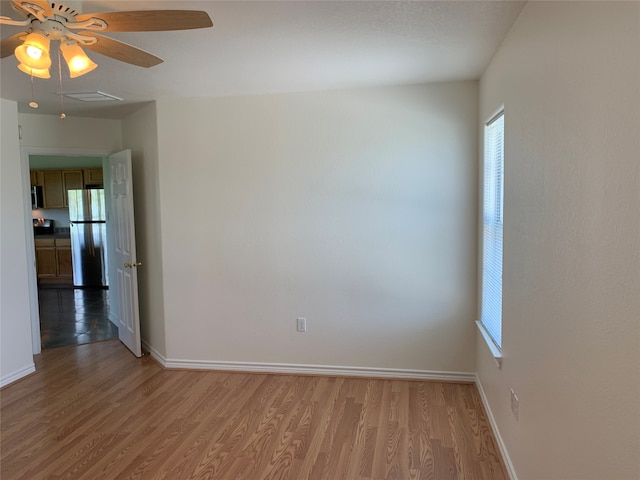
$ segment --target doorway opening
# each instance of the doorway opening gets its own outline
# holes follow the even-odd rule
[[[88,198],[92,210],[101,210],[99,197],[104,193],[105,203],[104,219],[94,218],[73,221],[78,224],[104,223],[106,228],[106,240],[99,249],[98,242],[93,234],[98,226],[84,228],[84,235],[94,239],[90,244],[94,250],[93,255],[98,256],[98,251],[107,252],[103,260],[109,280],[102,285],[114,284],[108,293],[107,303],[112,309],[103,309],[112,323],[117,326],[119,340],[138,358],[142,355],[138,298],[137,268],[143,265],[136,257],[133,200],[131,150],[125,150],[114,153],[107,151],[36,147],[21,147],[21,159],[23,190],[26,201],[24,205],[28,263],[36,267],[38,255],[34,228],[38,226],[47,227],[47,222],[33,221],[35,217],[42,218],[32,209],[33,191],[30,187],[30,159],[36,155],[49,156],[55,155],[74,158],[83,157],[100,157],[103,181],[101,188],[70,189],[69,193],[81,191],[80,195]],[[36,268],[28,268],[29,297],[33,355],[38,355],[42,351],[39,297],[39,275]],[[58,283],[70,284],[68,276],[77,277],[66,270],[56,250],[56,276],[48,272],[47,276],[67,277],[67,281]],[[74,250],[71,224],[68,238],[59,243],[55,237],[48,248],[69,247]],[[68,248],[62,255],[68,259],[73,255]],[[42,185],[43,199],[47,197],[46,185]],[[80,275],[84,278],[89,269],[82,269]],[[90,282],[80,288],[95,287]],[[62,180],[63,192],[67,184]],[[57,197],[64,199],[64,192]],[[70,175],[77,180],[79,176]],[[66,197],[73,203],[71,196]],[[53,258],[49,252],[49,259]]]
[[[110,320],[108,280],[106,273],[106,244],[104,208],[104,201],[100,202],[102,216],[95,219],[103,221],[88,225],[87,219],[79,217],[79,207],[91,207],[90,195],[88,204],[77,199],[84,200],[82,194],[89,191],[95,197],[98,193],[103,199],[103,157],[68,155],[30,154],[28,158],[32,193],[35,186],[42,192],[39,199],[32,196],[32,215],[36,262],[37,290],[37,305],[39,313],[39,341],[41,349],[46,349],[94,342],[118,337],[118,327]],[[99,264],[95,264],[97,257],[101,257]],[[95,208],[90,213],[95,216]],[[104,253],[96,256],[96,251]]]

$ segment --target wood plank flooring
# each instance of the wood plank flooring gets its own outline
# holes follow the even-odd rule
[[[466,384],[334,377],[164,370],[148,356],[137,360],[116,340],[49,350],[36,357],[38,373],[0,390],[1,457],[0,476],[2,480],[140,479],[299,480],[355,480],[508,479],[475,386]]]

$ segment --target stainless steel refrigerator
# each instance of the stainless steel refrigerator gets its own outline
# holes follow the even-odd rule
[[[74,286],[81,287],[108,287],[105,196],[103,189],[91,189],[87,190],[68,190],[68,197],[70,224],[70,234],[72,250],[72,261]]]

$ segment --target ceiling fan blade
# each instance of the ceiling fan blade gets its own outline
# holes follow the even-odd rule
[[[101,31],[120,32],[153,31],[182,30],[212,27],[213,24],[208,14],[203,11],[177,10],[150,10],[146,11],[130,11],[83,14],[76,17],[76,22],[82,22],[94,18],[102,19],[107,25],[106,29]]]
[[[15,48],[22,44],[27,33],[25,32],[21,32],[3,39],[0,45],[0,58],[4,58],[10,56],[14,54]]]
[[[21,4],[30,4],[35,5],[43,10],[43,14],[46,16],[50,16],[54,14],[49,3],[47,0],[12,0],[14,5],[17,6],[20,11],[25,11]]]
[[[80,34],[97,38],[97,42],[92,45],[82,45],[86,49],[130,64],[148,68],[160,64],[163,60],[149,53],[120,41],[91,32],[82,32]]]

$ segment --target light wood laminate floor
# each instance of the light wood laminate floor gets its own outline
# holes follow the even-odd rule
[[[508,479],[475,385],[465,384],[335,377],[164,370],[148,356],[137,360],[116,339],[103,342],[48,350],[36,357],[38,373],[0,390],[1,456],[0,478],[4,480],[123,479],[317,480]]]

